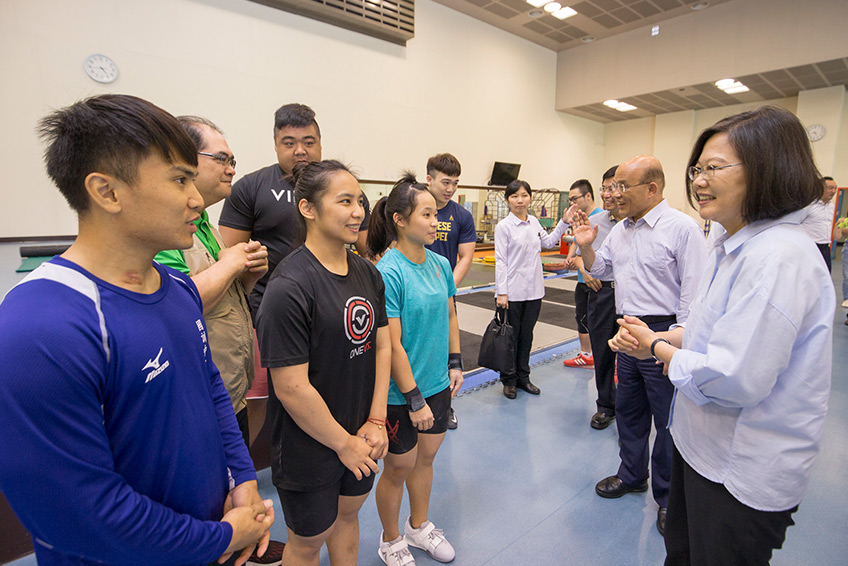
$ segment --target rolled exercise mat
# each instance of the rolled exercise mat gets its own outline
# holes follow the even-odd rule
[[[33,245],[20,247],[20,255],[22,258],[33,257],[51,257],[55,255],[59,255],[65,252],[69,248],[71,244],[66,244]]]

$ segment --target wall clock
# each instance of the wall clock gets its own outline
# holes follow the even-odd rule
[[[85,71],[90,78],[100,83],[106,84],[114,82],[118,76],[118,68],[114,61],[108,56],[100,54],[92,54],[87,57],[84,64]]]

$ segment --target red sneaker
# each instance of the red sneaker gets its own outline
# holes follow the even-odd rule
[[[562,361],[564,365],[568,367],[577,368],[594,369],[594,360],[592,355],[585,356],[582,352],[577,354],[578,355],[571,359]]]

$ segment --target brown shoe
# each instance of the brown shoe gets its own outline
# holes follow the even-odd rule
[[[516,385],[504,385],[503,390],[504,396],[509,399],[516,399],[517,395]]]

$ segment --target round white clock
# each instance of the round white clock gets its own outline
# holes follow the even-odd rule
[[[825,136],[826,132],[826,128],[822,125],[818,124],[812,124],[806,127],[806,132],[810,141],[813,142],[821,140]]]
[[[84,65],[84,70],[90,78],[98,82],[106,84],[113,82],[118,78],[118,68],[114,61],[108,56],[100,54],[92,54],[86,58]]]

